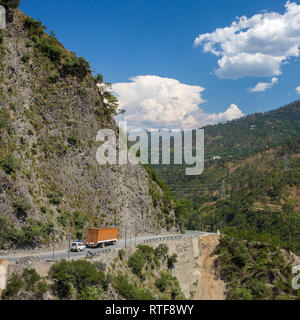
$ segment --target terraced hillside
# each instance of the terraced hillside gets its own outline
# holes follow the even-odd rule
[[[190,229],[216,230],[230,227],[246,234],[250,238],[274,239],[274,241],[281,242],[287,247],[299,252],[300,228],[300,138],[299,134],[300,102],[298,101],[269,113],[255,115],[228,123],[205,128],[206,141],[205,150],[205,170],[201,176],[184,176],[183,166],[156,166],[155,168],[160,176],[173,192],[175,196],[183,201],[180,206],[182,220],[181,224]]]

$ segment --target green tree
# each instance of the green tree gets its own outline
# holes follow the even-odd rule
[[[35,269],[30,269],[26,268],[23,272],[22,277],[25,283],[25,289],[28,291],[35,291],[37,283],[39,282],[41,278]]]
[[[141,252],[138,251],[131,255],[128,261],[128,265],[131,269],[133,273],[139,276],[143,275],[142,274],[143,269],[145,264],[145,260]]]
[[[177,262],[177,258],[178,258],[177,254],[173,254],[172,256],[168,257],[167,263],[168,267],[169,270],[173,270],[175,266],[175,265]]]
[[[27,198],[21,198],[14,201],[13,206],[18,217],[22,217],[27,215],[27,212],[31,209],[31,205]]]
[[[105,276],[103,272],[98,272],[95,265],[91,263],[84,260],[70,261],[62,260],[52,266],[49,272],[49,276],[53,281],[53,289],[56,293],[61,299],[70,299],[78,294],[82,297],[84,296],[91,295],[91,291],[87,291],[86,287],[103,286],[105,282]]]
[[[3,157],[0,157],[0,167],[8,174],[10,174],[14,172],[18,169],[19,169],[19,165],[17,159],[11,154],[8,155]]]
[[[7,288],[5,290],[2,294],[2,299],[7,300],[13,299],[19,292],[24,286],[24,282],[22,278],[18,275],[17,274],[13,274],[11,278],[8,282]]]
[[[78,296],[78,300],[99,300],[100,297],[103,292],[103,288],[100,286],[101,287],[92,286],[94,287],[89,286],[85,286],[79,293]]]
[[[253,297],[250,290],[243,288],[237,288],[231,291],[230,292],[230,299],[233,300],[253,300]]]

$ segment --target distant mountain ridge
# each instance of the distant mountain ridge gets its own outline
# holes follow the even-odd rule
[[[238,119],[228,122],[211,126],[204,127],[205,133],[205,156],[208,158],[214,155],[226,156],[227,155],[236,156],[260,151],[267,147],[271,148],[300,133],[300,99],[287,105],[274,110],[263,113],[257,113]]]

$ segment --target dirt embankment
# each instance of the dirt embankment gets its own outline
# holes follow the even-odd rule
[[[201,247],[202,253],[199,257],[200,274],[200,278],[199,283],[195,291],[194,299],[199,300],[225,300],[225,283],[220,279],[219,275],[214,266],[214,262],[218,256],[212,254],[215,249],[219,243],[219,237],[214,235],[210,235],[199,239],[199,246]]]
[[[206,236],[200,236],[193,238],[189,238],[176,241],[167,242],[170,254],[176,253],[178,256],[178,261],[173,272],[173,273],[177,278],[186,299],[201,300],[225,300],[225,283],[221,280],[217,270],[214,268],[214,262],[217,257],[212,253],[219,243],[219,235],[208,235]]]

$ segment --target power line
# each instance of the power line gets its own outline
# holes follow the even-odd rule
[[[182,189],[186,188],[191,189],[210,189],[215,190],[213,189],[218,189],[223,185],[219,185],[207,187],[195,186],[180,185],[178,186],[170,186],[170,188],[177,189],[179,188]]]
[[[199,189],[216,190],[223,186],[221,185],[219,185],[207,187],[203,186],[204,187],[200,186],[190,186],[184,185],[181,185],[177,186],[169,186],[170,189]]]

